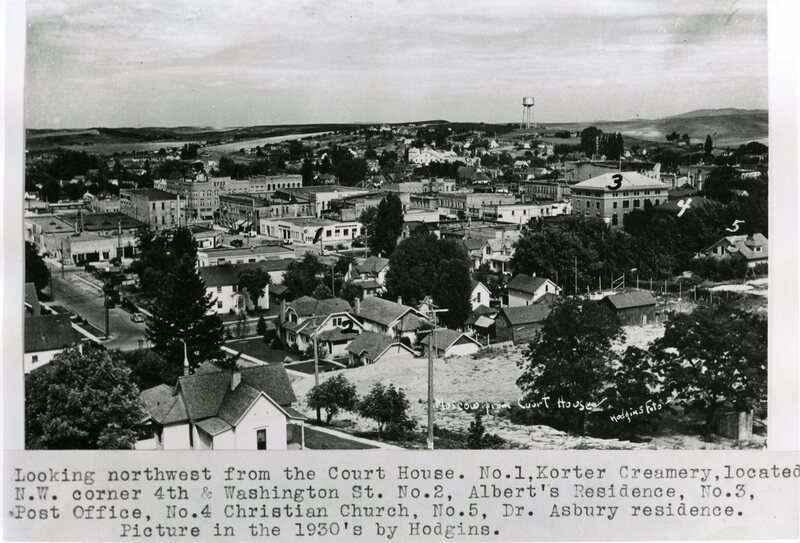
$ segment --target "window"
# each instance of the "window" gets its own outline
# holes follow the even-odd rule
[[[600,207],[600,203],[598,200],[596,203],[596,209],[599,209]]]
[[[224,306],[223,305],[222,301],[217,301],[217,308],[220,309]]]
[[[332,233],[331,235],[331,230],[326,230],[325,232],[325,236],[327,237],[331,237]]]
[[[223,287],[219,286],[217,288],[217,293],[221,293],[222,292],[222,288]]]
[[[616,213],[612,215],[611,222],[612,226],[614,226],[618,225],[618,217]]]
[[[623,200],[622,205],[623,208],[629,208],[630,206],[630,201],[626,200]]]
[[[266,435],[266,429],[259,429],[256,431],[257,447],[258,450],[266,450],[267,446]]]
[[[481,303],[481,294],[479,291],[476,295],[476,299],[475,299],[477,303]]]
[[[38,363],[39,360],[38,355],[33,355],[32,358],[32,363],[34,364]]]
[[[617,209],[618,205],[617,206],[617,202],[613,202],[613,206],[612,204],[613,209]]]
[[[635,199],[633,202],[633,207],[636,208],[640,207],[640,201],[639,199]]]

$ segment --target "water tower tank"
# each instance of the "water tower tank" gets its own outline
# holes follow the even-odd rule
[[[523,106],[534,106],[534,98],[532,97],[524,97],[522,100]]]

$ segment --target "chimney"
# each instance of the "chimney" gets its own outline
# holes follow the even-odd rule
[[[361,301],[359,297],[355,297],[355,314],[358,315],[360,314],[360,305]]]
[[[236,369],[232,372],[231,381],[231,391],[233,391],[237,388],[241,381],[241,372],[237,369]]]
[[[402,305],[403,303],[402,296],[398,296],[397,303]]]

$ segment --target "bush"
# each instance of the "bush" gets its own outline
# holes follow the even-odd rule
[[[286,350],[286,346],[280,338],[276,336],[270,343],[270,347],[275,350]]]

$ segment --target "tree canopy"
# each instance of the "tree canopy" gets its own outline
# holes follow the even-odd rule
[[[355,385],[349,381],[340,373],[333,377],[324,381],[324,382],[311,388],[307,395],[307,405],[313,409],[326,409],[326,423],[330,423],[332,419],[341,411],[346,411],[353,412],[357,409],[358,403],[358,397]]]
[[[35,245],[27,241],[25,243],[25,282],[33,282],[38,292],[41,291],[48,284],[50,273],[44,261],[38,253]]]
[[[452,328],[461,328],[471,312],[470,296],[471,288],[471,280],[470,276],[471,262],[465,248],[458,240],[448,239],[439,240],[432,234],[410,236],[401,242],[391,256],[389,270],[386,277],[386,286],[389,298],[401,297],[407,305],[416,305],[426,296],[432,296],[434,304],[449,311],[441,314],[439,318],[441,323]]]
[[[379,382],[375,382],[370,390],[360,401],[357,408],[360,415],[377,423],[379,436],[385,429],[396,435],[412,430],[416,427],[416,422],[408,416],[408,411],[410,404],[402,390],[395,388],[393,384],[385,386]]]
[[[542,397],[549,396],[553,404],[560,398],[569,402],[581,401],[585,404],[598,402],[607,382],[610,364],[615,356],[611,348],[614,343],[623,339],[624,334],[614,313],[604,310],[598,303],[588,300],[565,299],[556,304],[529,346],[517,384],[525,393],[525,402],[535,403],[541,401]],[[584,435],[587,411],[579,409],[560,409],[555,412],[555,418],[580,435]]]
[[[403,207],[400,198],[395,193],[391,193],[381,200],[377,208],[369,208],[362,213],[361,220],[367,232],[369,246],[373,253],[384,256],[389,256],[394,250],[402,232],[403,222]]]
[[[139,390],[132,379],[130,370],[120,361],[112,358],[107,351],[85,346],[83,354],[77,347],[71,347],[56,355],[48,365],[25,376],[26,447],[34,449],[131,449],[137,439],[136,428],[142,419],[143,413],[139,398]]]
[[[728,301],[715,304],[701,304],[690,314],[678,313],[672,314],[666,323],[664,336],[653,343],[652,350],[665,377],[664,390],[676,394],[677,398],[706,413],[706,435],[713,431],[715,415],[724,409],[751,410],[757,407],[766,399],[767,383],[767,319],[754,313],[747,313]]]

